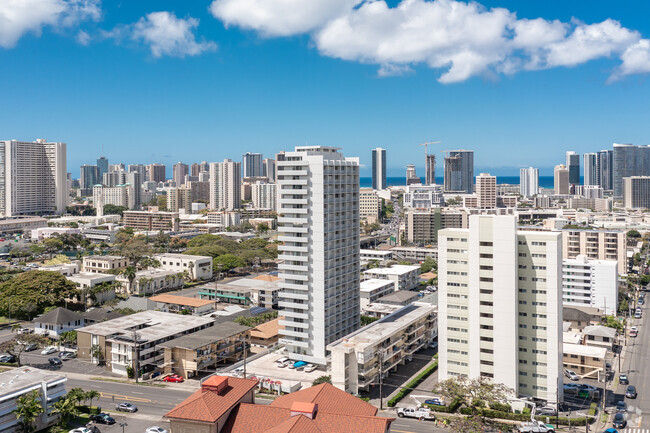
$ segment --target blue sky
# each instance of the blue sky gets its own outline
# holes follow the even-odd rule
[[[77,176],[79,164],[92,163],[103,152],[111,162],[140,163],[239,159],[245,151],[263,152],[266,156],[306,143],[341,146],[347,156],[359,156],[367,174],[371,148],[381,146],[388,150],[389,175],[403,175],[405,165],[414,161],[422,174],[423,150],[417,144],[426,140],[443,140],[438,150],[459,148],[474,149],[476,170],[490,170],[495,174],[516,174],[516,166],[534,165],[549,175],[551,166],[563,162],[565,150],[586,152],[609,148],[612,142],[648,143],[650,48],[649,6],[642,2],[561,2],[488,1],[477,5],[444,0],[361,1],[357,0],[261,0],[171,1],[23,0],[19,2],[0,2],[0,96],[0,129],[3,139],[32,140],[38,138],[68,142],[68,170]],[[14,3],[33,5],[17,9]]]

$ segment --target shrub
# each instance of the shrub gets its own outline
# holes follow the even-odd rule
[[[414,389],[419,385],[437,369],[438,365],[438,361],[437,360],[411,381],[403,388],[392,398],[387,402],[387,407],[393,407]]]

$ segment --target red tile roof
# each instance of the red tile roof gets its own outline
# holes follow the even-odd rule
[[[377,408],[370,404],[343,391],[328,383],[322,384],[276,398],[270,406],[291,409],[292,404],[297,401],[314,403],[318,405],[318,411],[323,412],[339,414],[373,416],[377,414]]]
[[[303,415],[292,415],[290,409],[242,403],[230,416],[221,433],[311,433],[385,433],[394,418],[388,418],[372,416],[334,414],[330,413],[324,413],[319,410],[313,420]]]
[[[229,377],[227,379],[228,383],[223,392],[219,393],[200,389],[191,395],[184,401],[168,412],[165,416],[167,418],[207,422],[215,422],[231,409],[239,403],[246,394],[256,387],[258,380]],[[207,380],[209,386],[216,386],[223,382],[220,378],[214,376]]]

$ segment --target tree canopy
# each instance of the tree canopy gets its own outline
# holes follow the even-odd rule
[[[53,307],[62,306],[66,298],[78,292],[76,285],[57,272],[43,271],[28,271],[17,275],[7,281],[0,283],[0,315],[9,316],[9,308],[11,304],[11,317],[29,320],[35,316],[44,312],[47,307]]]

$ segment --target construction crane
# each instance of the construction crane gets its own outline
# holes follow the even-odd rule
[[[421,146],[425,146],[425,156],[428,155],[428,145],[438,144],[442,142],[440,141],[433,141],[429,142],[426,142],[418,144]]]

